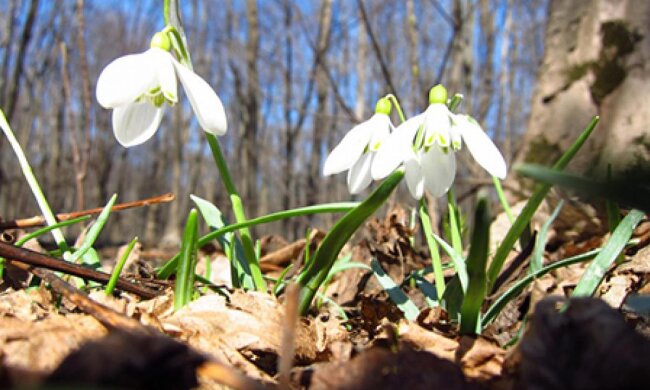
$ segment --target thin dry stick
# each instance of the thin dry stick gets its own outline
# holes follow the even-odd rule
[[[33,266],[12,260],[11,263],[18,268],[22,269],[35,275],[48,283],[55,292],[62,295],[84,312],[92,316],[105,326],[112,328],[117,328],[140,332],[151,333],[151,329],[145,327],[137,321],[99,303],[92,300],[83,292],[74,287],[63,280],[50,271],[33,267]]]
[[[76,264],[60,260],[56,258],[37,252],[0,242],[0,256],[10,260],[14,265],[18,262],[28,264],[32,266],[45,268],[101,283],[107,283],[112,275]],[[133,293],[146,299],[150,299],[159,295],[158,292],[137,285],[120,278],[115,286],[121,290]]]
[[[127,209],[141,207],[154,204],[172,202],[175,198],[174,194],[168,193],[159,196],[118,204],[111,209],[113,211],[119,211]],[[9,221],[0,222],[0,230],[37,227],[45,225],[45,219],[41,216],[34,216],[34,217]],[[62,213],[56,215],[57,220],[62,221],[68,220],[88,215],[100,214],[103,209],[102,207],[86,210],[68,213]]]
[[[287,288],[285,298],[285,311],[281,349],[279,359],[278,367],[279,387],[282,389],[290,389],[290,374],[293,363],[295,351],[295,337],[299,314],[298,310],[299,296],[299,289],[297,285],[292,283]]]

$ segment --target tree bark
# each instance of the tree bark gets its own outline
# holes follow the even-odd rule
[[[311,155],[309,165],[309,171],[307,191],[307,200],[308,204],[314,204],[319,202],[319,195],[320,191],[319,184],[321,175],[320,168],[322,157],[322,144],[327,124],[326,116],[327,110],[328,86],[328,82],[323,59],[329,46],[331,28],[332,12],[332,0],[322,0],[321,7],[318,40],[316,47],[316,56],[321,59],[316,73],[317,108],[314,117],[314,123],[312,131]]]
[[[602,175],[610,163],[615,173],[650,171],[650,136],[646,125],[650,122],[650,111],[644,108],[650,106],[650,34],[650,3],[631,0],[568,1],[551,1],[545,40],[546,50],[540,70],[523,147],[517,157],[517,161],[550,164],[565,151],[594,115],[601,115],[601,121],[591,138],[570,164],[570,170],[587,174]]]

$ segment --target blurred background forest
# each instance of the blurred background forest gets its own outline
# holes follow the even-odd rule
[[[538,71],[544,60],[544,40],[550,14],[548,0],[315,0],[311,1],[265,0],[212,1],[188,0],[183,2],[183,19],[196,71],[213,86],[225,104],[229,122],[228,134],[220,139],[250,217],[284,209],[318,203],[350,200],[343,175],[322,178],[322,164],[327,153],[353,125],[371,116],[377,99],[390,92],[398,96],[408,117],[426,109],[427,90],[438,82],[465,96],[461,110],[475,116],[501,149],[509,164],[521,149],[534,99]],[[115,191],[123,202],[173,191],[176,202],[114,215],[110,222],[113,240],[124,241],[136,234],[149,243],[161,239],[172,243],[179,238],[179,230],[190,206],[189,193],[209,199],[225,211],[230,207],[204,138],[185,98],[163,118],[163,124],[153,140],[128,150],[120,146],[113,137],[109,111],[101,108],[94,98],[95,83],[102,68],[115,57],[147,50],[151,36],[162,27],[161,1],[7,0],[0,1],[0,105],[13,126],[56,213],[103,205]],[[0,217],[10,219],[38,214],[37,208],[6,140],[0,140]],[[457,195],[461,197],[492,180],[463,152],[459,166]],[[258,230],[294,238],[302,235],[308,223],[324,229],[333,221],[331,216],[317,219],[291,221]],[[579,9],[597,1],[555,2]],[[588,67],[575,80],[594,76]],[[397,200],[411,201],[403,188]],[[579,19],[566,21],[565,25],[584,23]],[[595,28],[590,35],[601,36]]]

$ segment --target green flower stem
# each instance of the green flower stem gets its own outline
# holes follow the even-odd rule
[[[500,180],[496,176],[492,176],[493,183],[499,200],[511,224],[514,222],[514,217],[512,211],[508,202],[505,196]]]
[[[230,197],[235,218],[239,224],[247,221],[241,199],[235,187],[216,136],[207,132],[205,133],[222,180]],[[244,254],[248,262],[251,272],[253,280],[258,291],[266,291],[266,284],[263,278],[258,260],[255,254],[254,244],[249,229],[247,227],[239,229],[244,252]]]
[[[111,277],[105,288],[105,295],[112,295],[120,275],[127,260],[134,247],[138,240],[138,237],[136,237],[130,241],[123,254],[116,264],[111,275]]]
[[[419,214],[424,234],[431,254],[435,285],[438,300],[442,299],[445,288],[445,283],[441,258],[438,245],[435,241],[431,223],[431,219],[429,215],[426,203],[424,196],[419,203]]]
[[[451,187],[447,193],[448,207],[449,218],[450,238],[452,242],[452,245],[457,254],[461,256],[463,255],[462,240],[460,222],[460,214],[458,211],[458,207],[453,190]]]
[[[325,237],[318,248],[311,263],[298,278],[298,283],[301,287],[299,306],[300,313],[304,315],[308,310],[315,295],[334,264],[342,248],[352,235],[377,209],[383,205],[401,181],[404,175],[404,168],[399,168],[389,176],[358,206],[339,219]]]
[[[198,242],[199,248],[204,246],[221,235],[245,228],[251,226],[273,222],[297,216],[325,213],[346,212],[359,205],[359,202],[342,202],[304,207],[295,209],[277,212],[260,217],[248,220],[244,222],[228,225],[213,231],[201,237]],[[179,255],[176,255],[158,270],[158,277],[162,279],[168,278],[175,270]]]
[[[394,106],[398,113],[398,115],[402,123],[406,121],[403,111],[400,104],[396,97],[392,94],[389,94],[385,97],[392,101]]]
[[[42,214],[48,226],[56,225],[57,221],[38,182],[28,161],[3,112],[0,108],[0,125],[14,152],[17,158],[22,171],[32,192],[35,197]],[[51,231],[54,238],[60,250],[67,256],[70,250],[60,229],[56,228]]]
[[[174,310],[178,310],[190,302],[194,284],[198,249],[197,243],[198,233],[198,213],[196,209],[192,209],[188,215],[184,230],[181,251],[181,260],[178,265],[176,276],[174,296]]]

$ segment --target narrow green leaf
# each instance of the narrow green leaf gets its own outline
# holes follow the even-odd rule
[[[327,234],[314,254],[312,262],[301,274],[298,279],[301,290],[299,308],[300,313],[305,314],[309,308],[314,296],[327,276],[343,247],[352,235],[364,222],[370,216],[385,203],[404,176],[404,170],[400,168],[387,177],[362,203],[339,219]]]
[[[419,314],[419,311],[417,307],[391,278],[385,272],[377,260],[374,257],[371,261],[371,267],[375,276],[382,287],[388,294],[390,298],[403,313],[407,319],[412,321],[416,320]]]
[[[105,288],[105,295],[112,295],[119,277],[128,258],[135,246],[138,240],[138,237],[134,237],[129,243],[124,252],[118,261],[115,265],[112,272],[111,277]]]
[[[467,290],[468,280],[467,270],[465,260],[458,252],[447,243],[440,237],[434,234],[431,235],[445,251],[450,257],[453,265],[456,271],[458,277],[461,284],[462,290],[464,292]]]
[[[439,306],[439,296],[437,295],[437,291],[434,285],[433,285],[421,276],[416,275],[414,278],[416,286],[423,294],[426,302],[429,307],[434,307]]]
[[[289,264],[288,266],[284,268],[284,269],[278,277],[272,290],[272,294],[277,297],[287,283],[285,279],[286,276],[289,271],[293,268],[293,264]]]
[[[86,221],[93,217],[89,215],[85,215],[80,217],[60,222],[56,224],[50,226],[46,226],[39,229],[22,237],[16,241],[15,246],[21,246],[31,239],[39,237],[44,234],[52,230],[68,226],[82,222]]]
[[[438,246],[432,237],[434,235],[431,223],[431,218],[429,215],[427,206],[424,196],[419,203],[419,212],[421,223],[425,237],[430,253],[432,261],[432,266],[434,274],[434,278],[437,297],[442,297],[445,290],[445,282],[444,278],[441,258]]]
[[[185,225],[181,247],[181,255],[176,274],[174,304],[174,309],[178,310],[189,303],[191,300],[195,277],[195,269],[197,261],[198,217],[198,213],[196,209],[192,209],[189,214]]]
[[[236,231],[242,228],[268,223],[299,216],[326,213],[332,213],[347,212],[358,206],[360,202],[338,202],[304,207],[288,210],[281,211],[245,221],[246,222],[232,224],[221,227],[203,236],[199,240],[199,247],[202,247],[218,237],[224,234]],[[166,279],[173,274],[176,268],[179,256],[178,253],[158,270],[158,277],[162,279]]]
[[[233,287],[238,288],[242,287],[249,290],[254,289],[254,284],[249,266],[244,255],[244,250],[241,242],[234,232],[229,232],[216,236],[215,238],[224,251],[230,262],[231,270],[231,280]],[[227,226],[225,218],[220,210],[212,203],[195,195],[190,195],[191,200],[195,203],[199,211],[211,230],[216,231]],[[201,239],[199,239],[199,246],[202,246]]]
[[[593,295],[603,279],[610,266],[614,263],[633,233],[636,226],[643,219],[645,214],[640,210],[632,209],[620,223],[602,250],[590,264],[573,291],[572,297],[581,297]]]
[[[601,252],[601,249],[597,249],[555,262],[545,266],[536,272],[528,275],[516,282],[511,286],[500,296],[495,300],[485,314],[482,321],[483,327],[487,326],[498,315],[508,302],[509,302],[517,296],[531,283],[536,279],[544,275],[553,270],[589,260],[595,257],[597,254]]]
[[[485,299],[487,291],[487,283],[486,268],[488,256],[489,244],[489,237],[491,218],[487,196],[479,194],[479,197],[475,212],[473,235],[466,264],[467,268],[468,280],[467,290],[461,308],[461,315],[460,332],[463,334],[475,334],[480,332],[480,324],[479,320],[481,307]]]
[[[491,291],[495,281],[496,281],[507,257],[517,240],[525,230],[537,209],[547,194],[550,189],[550,185],[544,184],[538,184],[534,192],[524,207],[522,211],[517,217],[498,248],[490,264],[488,272],[488,291]],[[599,117],[594,117],[590,123],[571,146],[560,158],[553,166],[553,169],[559,171],[565,168],[586,141],[599,121]]]
[[[543,268],[543,255],[545,250],[548,232],[549,229],[554,220],[556,219],[560,212],[564,204],[564,200],[561,200],[547,221],[543,225],[537,237],[531,258],[529,269],[529,273],[534,273],[538,271]]]
[[[111,210],[117,199],[117,194],[114,194],[98,216],[94,224],[92,225],[79,248],[73,253],[69,260],[71,262],[76,262],[92,247],[102,230],[109,217]]]
[[[493,183],[499,200],[501,204],[503,209],[507,216],[511,224],[515,221],[512,211],[508,202],[506,198],[502,187],[501,182],[496,176],[492,176]]]
[[[460,214],[458,206],[456,202],[455,197],[451,190],[447,193],[448,197],[448,204],[449,222],[450,236],[453,248],[461,257],[463,254],[462,239],[460,221]]]

